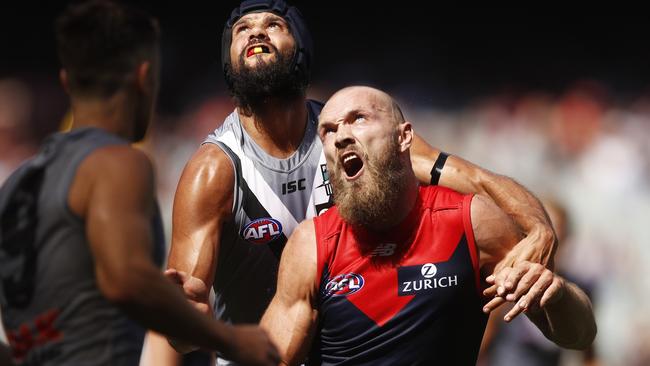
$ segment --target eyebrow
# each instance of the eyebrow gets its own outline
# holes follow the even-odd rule
[[[267,22],[271,20],[274,21],[280,21],[286,25],[288,25],[288,24],[285,19],[275,14],[271,13],[268,13],[263,15],[262,21]],[[242,17],[234,23],[232,27],[233,29],[239,25],[242,24],[247,24],[250,22],[250,18],[246,18]]]
[[[368,115],[372,113],[366,109],[358,107],[353,109],[346,112],[343,119],[344,120],[346,121],[350,119],[350,117],[359,114],[361,114]],[[324,124],[331,124],[336,123],[336,122],[329,120],[323,120],[319,119],[319,127]]]

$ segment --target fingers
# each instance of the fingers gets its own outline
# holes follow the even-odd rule
[[[177,269],[169,268],[171,269],[167,269],[164,273],[165,277],[166,277],[173,282],[181,286],[187,281],[188,277],[188,276],[185,272],[176,270]]]
[[[518,290],[520,285],[520,281],[525,274],[529,271],[530,265],[528,262],[522,262],[510,270],[508,274],[505,278],[503,285],[507,293],[512,291],[516,289]]]
[[[552,283],[554,278],[554,274],[546,269],[539,277],[538,279],[530,289],[526,295],[519,300],[518,305],[527,311],[531,306],[538,306],[540,297]]]
[[[523,264],[517,267],[522,268],[526,267],[524,271],[520,272],[521,275],[515,283],[515,287],[514,291],[506,296],[506,300],[514,302],[518,301],[521,296],[529,291],[529,290],[536,282],[545,269],[544,267],[539,264]]]
[[[488,313],[492,311],[500,306],[506,302],[505,298],[499,297],[495,297],[489,301],[485,306],[484,304],[483,311],[484,313]]]
[[[497,290],[496,292],[497,286],[495,285],[493,285],[487,288],[483,291],[483,295],[488,298],[491,298],[497,296]]]
[[[542,308],[547,305],[555,302],[559,300],[563,296],[565,289],[565,283],[563,279],[557,276],[555,276],[552,283],[546,290],[541,298],[539,303]]]
[[[500,296],[505,295],[506,291],[504,284],[505,284],[505,280],[513,269],[514,268],[508,267],[506,267],[499,271],[500,272],[495,272],[494,277],[494,284],[496,287],[497,295]]]

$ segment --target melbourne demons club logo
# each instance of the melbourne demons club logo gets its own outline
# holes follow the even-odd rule
[[[278,238],[282,233],[282,226],[280,222],[272,218],[260,218],[252,221],[243,228],[240,234],[242,238],[252,243],[264,245],[269,243]]]
[[[339,275],[329,280],[326,285],[324,291],[324,297],[326,298],[332,296],[346,296],[354,293],[358,291],[363,287],[364,283],[364,279],[361,275],[354,273],[348,273]]]

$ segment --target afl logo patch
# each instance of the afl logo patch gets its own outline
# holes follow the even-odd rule
[[[264,245],[269,243],[278,238],[282,233],[282,226],[279,221],[272,218],[259,218],[247,224],[240,233],[241,237],[251,243]]]
[[[363,287],[364,283],[364,279],[361,275],[353,273],[348,273],[346,274],[339,275],[328,281],[325,287],[324,292],[325,297],[336,296],[346,296],[354,293],[358,291]]]

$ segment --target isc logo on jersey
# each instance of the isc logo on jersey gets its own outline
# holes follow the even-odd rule
[[[243,239],[255,244],[267,244],[279,237],[282,233],[282,226],[280,222],[272,218],[260,218],[255,220],[254,220],[245,226],[242,230],[240,234]]]
[[[349,273],[345,274],[339,275],[333,278],[328,281],[323,292],[324,298],[327,298],[331,296],[346,296],[354,293],[358,291],[363,287],[364,283],[364,279],[361,275],[354,273]]]

